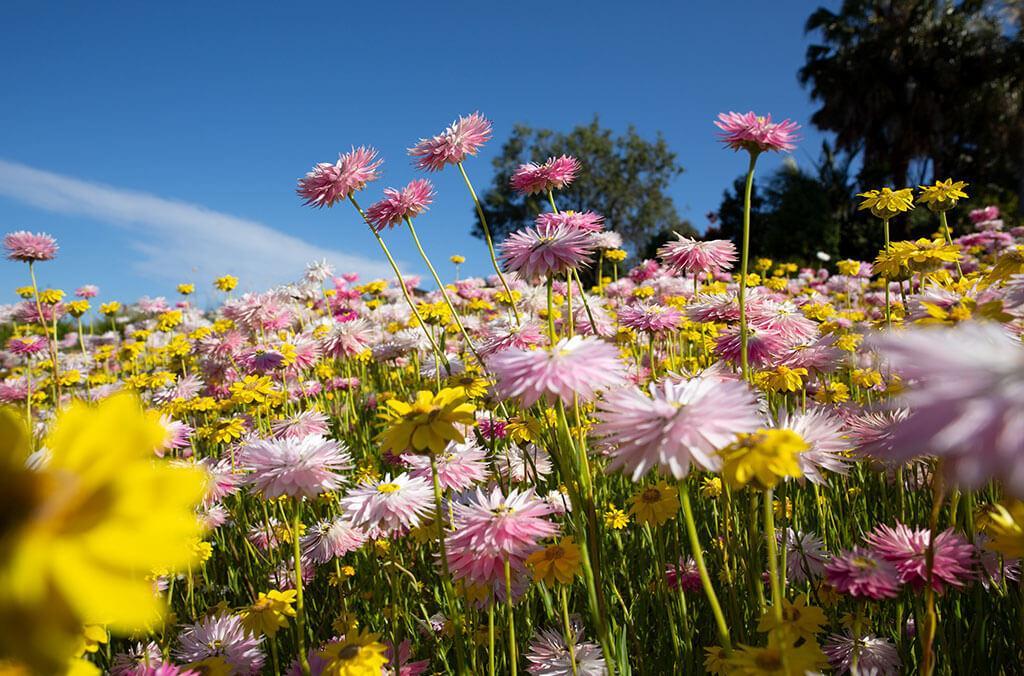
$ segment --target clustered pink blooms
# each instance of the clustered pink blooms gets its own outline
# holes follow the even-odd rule
[[[616,386],[624,382],[625,369],[614,346],[596,337],[575,336],[559,340],[553,347],[546,349],[532,349],[510,348],[493,355],[487,364],[497,380],[497,389],[501,396],[518,400],[527,408],[542,399],[549,403],[559,400],[568,405],[577,397],[582,401],[592,401],[599,390]]]
[[[717,470],[722,464],[716,452],[733,441],[736,434],[753,432],[765,423],[758,412],[754,395],[745,383],[698,376],[690,380],[678,381],[669,379],[649,385],[649,396],[635,386],[611,391],[599,405],[595,433],[605,438],[611,445],[612,460],[607,468],[609,472],[623,468],[635,482],[655,467],[667,472],[678,480],[688,476],[692,462],[706,470]]]
[[[542,164],[528,163],[520,165],[514,173],[510,181],[510,185],[515,191],[526,195],[564,189],[575,180],[581,168],[579,161],[574,157],[562,155],[556,158],[552,157]]]
[[[443,453],[436,456],[434,460],[440,485],[446,490],[461,491],[487,479],[488,469],[485,451],[470,437],[465,443],[450,442]],[[429,456],[409,454],[401,457],[411,468],[411,476],[432,480],[431,458]]]
[[[298,181],[297,194],[304,199],[304,205],[320,208],[332,206],[339,201],[347,199],[354,193],[363,189],[367,183],[377,179],[382,161],[376,159],[377,151],[372,148],[361,146],[339,156],[336,164],[320,163]]]
[[[480,147],[490,139],[492,134],[492,124],[477,111],[467,116],[461,116],[440,134],[426,139],[422,139],[414,146],[408,150],[410,156],[414,157],[417,168],[429,171],[440,171],[449,165],[459,164],[468,156],[476,155]]]
[[[401,224],[403,220],[414,218],[426,210],[433,201],[434,193],[432,184],[427,179],[417,179],[412,181],[402,189],[388,188],[384,190],[385,197],[371,205],[366,211],[367,219],[378,232],[386,228],[390,228]]]
[[[248,480],[253,489],[271,499],[282,496],[301,497],[312,497],[338,488],[344,478],[338,473],[352,468],[352,460],[346,447],[333,440],[316,435],[302,437],[283,437],[253,441],[242,449],[241,463],[251,471]]]
[[[454,577],[483,585],[490,585],[504,580],[504,568],[506,561],[518,572],[525,571],[525,558],[538,548],[539,541],[555,535],[558,531],[558,525],[545,518],[553,512],[551,506],[536,496],[533,489],[511,489],[506,497],[497,485],[487,494],[478,488],[467,504],[456,504],[453,519],[454,530],[446,537],[449,565]]]
[[[34,233],[27,231],[15,231],[5,235],[3,241],[7,254],[7,259],[30,263],[51,260],[57,255],[58,247],[56,240],[50,235],[43,233]]]
[[[678,329],[682,325],[684,318],[683,313],[674,307],[648,303],[643,303],[635,305],[628,306],[621,309],[618,314],[619,323],[623,326],[648,334],[661,334]]]
[[[928,584],[927,555],[931,533],[930,529],[913,529],[899,522],[894,528],[884,525],[877,526],[867,537],[867,541],[881,557],[894,566],[899,573],[901,582],[919,589]],[[934,554],[931,578],[932,588],[941,592],[946,585],[961,587],[973,577],[974,547],[950,528],[934,537]]]
[[[560,275],[588,264],[591,260],[595,248],[591,234],[587,231],[560,225],[539,224],[534,227],[525,228],[511,234],[499,245],[501,261],[505,270],[516,272],[525,279],[532,280]]]
[[[776,123],[772,121],[771,115],[759,116],[752,111],[746,113],[729,112],[720,114],[714,124],[721,130],[719,138],[729,147],[735,150],[747,150],[753,153],[765,151],[790,151],[795,149],[796,133],[800,126],[789,119]]]
[[[735,246],[730,240],[716,240],[700,241],[676,233],[677,240],[668,242],[656,252],[665,265],[673,269],[693,274],[704,273],[716,273],[729,269],[738,257]]]

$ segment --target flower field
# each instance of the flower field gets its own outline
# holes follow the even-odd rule
[[[725,148],[748,170],[742,241],[676,238],[630,267],[621,237],[596,212],[560,210],[558,195],[588,169],[569,155],[518,167],[510,187],[545,204],[533,225],[494,242],[471,180],[477,150],[491,139],[491,122],[474,112],[408,149],[418,170],[459,173],[467,190],[442,196],[478,210],[494,270],[488,278],[443,279],[423,249],[436,192],[427,177],[379,191],[382,161],[375,149],[360,145],[298,179],[298,200],[350,231],[375,240],[395,275],[365,280],[316,261],[291,285],[242,295],[230,274],[215,280],[220,303],[206,310],[190,301],[197,288],[183,279],[176,299],[113,300],[88,284],[69,292],[47,287],[47,271],[61,262],[57,242],[46,233],[11,232],[3,239],[9,265],[23,268],[22,302],[3,308],[0,560],[0,674],[324,674],[351,676],[439,674],[574,676],[613,674],[1019,674],[1024,648],[1024,501],[1024,228],[994,208],[961,210],[971,186],[943,177],[920,189],[879,187],[859,196],[878,224],[876,260],[824,260],[818,269],[749,256],[758,234],[749,199],[759,156],[796,147],[798,125],[750,113],[723,113],[715,123]],[[430,275],[405,277],[387,246],[398,230],[408,230]],[[912,241],[890,241],[890,223],[926,210],[935,235]]]

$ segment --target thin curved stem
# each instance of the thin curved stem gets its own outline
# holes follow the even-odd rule
[[[749,166],[745,183],[743,225],[741,253],[741,266],[738,297],[740,315],[739,319],[741,344],[741,370],[744,378],[750,381],[750,371],[748,361],[748,344],[749,338],[746,317],[746,288],[748,272],[751,199],[754,173],[758,152],[751,152]]]
[[[678,481],[678,491],[690,542],[692,553],[697,565],[699,575],[714,616],[721,645],[727,656],[732,654],[732,648],[729,630],[705,563],[701,546],[695,523],[687,485],[685,481]]]

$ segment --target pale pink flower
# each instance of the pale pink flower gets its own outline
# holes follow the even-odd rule
[[[196,623],[186,627],[178,637],[178,643],[173,652],[175,658],[184,662],[195,662],[211,657],[222,657],[233,674],[247,675],[261,673],[265,658],[261,648],[262,636],[252,636],[244,629],[239,616],[221,613],[207,616]]]
[[[557,189],[563,189],[574,181],[580,170],[580,162],[573,157],[563,155],[557,158],[551,157],[543,164],[528,163],[519,166],[511,178],[510,185],[516,191],[522,194],[532,194],[546,192]]]
[[[482,482],[487,478],[488,470],[485,451],[478,446],[474,440],[468,438],[465,443],[449,442],[444,452],[435,457],[438,479],[441,487],[458,492],[469,488],[475,484]],[[411,476],[432,480],[431,460],[429,456],[413,454],[408,454],[401,457],[411,468]]]
[[[518,483],[538,483],[552,472],[552,464],[549,453],[541,447],[531,443],[523,447],[511,443],[506,449],[497,449],[493,455],[493,463],[502,479]]]
[[[379,177],[378,170],[383,162],[376,159],[377,151],[372,148],[361,146],[339,156],[339,160],[335,164],[319,163],[298,182],[297,194],[304,199],[304,205],[320,208],[332,206],[339,201],[347,199],[355,192],[362,190],[367,184]]]
[[[778,302],[767,298],[759,297],[756,301],[750,304],[747,311],[747,318],[750,325],[764,331],[779,336],[786,345],[807,343],[815,339],[819,333],[818,324],[804,315],[795,304],[789,301]]]
[[[51,236],[44,233],[32,233],[28,231],[15,231],[5,235],[3,239],[4,246],[7,251],[7,259],[30,263],[51,260],[56,256],[58,249],[57,241]]]
[[[877,526],[865,539],[879,555],[894,566],[899,573],[900,581],[920,590],[927,585],[928,577],[926,560],[931,532],[928,528],[913,529],[897,521],[895,528],[884,525]],[[974,547],[951,528],[934,537],[934,553],[931,586],[937,591],[942,591],[946,584],[961,588],[966,581],[973,578]]]
[[[310,435],[303,437],[285,437],[253,441],[242,449],[241,462],[253,472],[248,478],[248,483],[265,497],[271,499],[286,495],[294,497],[315,497],[321,493],[334,490],[340,486],[343,480],[339,473],[353,468],[352,459],[346,447],[333,440],[327,439],[319,435]]]
[[[431,483],[422,477],[412,477],[404,473],[392,478],[390,474],[379,480],[366,479],[339,501],[339,505],[354,524],[366,529],[377,528],[387,532],[416,527],[433,509],[434,495]]]
[[[716,273],[730,268],[737,258],[736,246],[729,240],[718,240],[700,241],[676,233],[677,240],[668,242],[660,248],[657,253],[665,265],[675,270],[694,274],[711,272]]]
[[[1024,348],[1018,339],[1012,339],[999,324],[965,323],[953,328],[915,328],[870,338],[867,342],[894,366],[909,385],[903,397],[911,413],[894,431],[891,444],[896,460],[904,460],[920,455],[936,455],[945,459],[943,466],[950,480],[967,488],[977,488],[993,478],[999,479],[1010,493],[1024,498],[1024,417],[1021,413],[1021,403],[1024,399]]]
[[[292,415],[287,418],[273,421],[270,426],[276,438],[289,437],[301,438],[313,435],[327,436],[329,428],[328,419],[326,415],[318,411],[312,410],[306,410]]]
[[[574,336],[562,339],[551,348],[527,350],[512,348],[493,355],[488,361],[488,366],[496,378],[498,391],[502,397],[518,399],[527,408],[542,399],[552,404],[557,398],[570,405],[576,396],[582,401],[591,401],[598,391],[624,382],[625,368],[614,345],[595,337]]]
[[[99,293],[99,288],[94,285],[83,285],[75,290],[75,294],[77,297],[87,299],[96,297]]]
[[[752,432],[764,423],[758,412],[754,395],[745,383],[698,377],[685,381],[668,380],[650,385],[648,398],[640,388],[632,387],[610,391],[599,405],[595,433],[610,442],[612,458],[608,471],[624,468],[635,482],[656,466],[679,479],[687,477],[692,462],[706,470],[717,471],[721,463],[716,451],[732,442],[737,433]]]
[[[896,430],[909,414],[908,410],[904,408],[896,408],[887,410],[867,412],[849,417],[846,421],[848,432],[848,437],[860,454],[883,460],[890,459],[897,457],[893,447],[893,437]]]
[[[400,224],[406,219],[414,218],[426,210],[432,202],[434,197],[433,185],[427,179],[417,179],[412,181],[400,190],[393,188],[388,188],[384,190],[385,197],[372,205],[365,211],[368,220],[378,232],[386,228],[390,228]]]
[[[354,525],[345,518],[341,516],[322,521],[309,528],[306,534],[300,538],[301,556],[319,564],[323,564],[357,550],[366,542],[367,536],[362,529]]]
[[[822,470],[846,475],[849,470],[844,452],[850,448],[850,443],[846,441],[843,420],[824,408],[815,408],[802,413],[798,413],[784,418],[778,427],[795,431],[808,445],[808,449],[797,455],[797,460],[807,480],[822,486],[828,484]]]
[[[590,211],[579,212],[571,211],[563,211],[559,212],[546,212],[539,214],[535,220],[535,224],[539,227],[543,226],[547,229],[553,229],[559,226],[563,226],[567,229],[584,231],[594,233],[600,232],[603,227],[603,216]]]
[[[504,577],[504,565],[506,560],[518,571],[525,570],[524,559],[537,548],[540,540],[554,536],[559,530],[558,525],[545,518],[553,512],[551,506],[536,496],[532,488],[523,491],[513,488],[506,497],[496,485],[488,495],[478,488],[467,504],[456,504],[453,519],[454,531],[446,537],[449,565],[455,579],[465,578],[479,584],[489,584]]]
[[[721,131],[719,138],[729,147],[735,150],[747,150],[751,152],[790,150],[795,149],[796,131],[800,128],[798,124],[788,119],[778,123],[773,122],[771,116],[758,116],[752,111],[744,114],[733,112],[719,114],[715,124]]]
[[[352,321],[334,323],[320,343],[324,353],[333,357],[340,358],[354,356],[367,349],[372,336],[370,324],[365,320],[360,318]]]
[[[419,169],[431,171],[440,171],[446,166],[461,163],[468,156],[475,156],[482,145],[492,137],[492,124],[477,111],[467,116],[461,116],[440,134],[428,139],[422,139],[414,146],[408,150],[410,156],[417,158],[414,163]]]
[[[547,342],[540,324],[535,321],[526,320],[518,325],[506,318],[501,318],[485,326],[482,331],[483,339],[478,345],[478,351],[482,358],[486,358],[499,352],[513,348],[525,349]]]
[[[831,635],[825,642],[822,649],[838,676],[851,672],[855,659],[857,663],[857,673],[866,676],[896,676],[902,673],[902,662],[895,644],[888,639],[869,634],[856,638],[848,633]]]
[[[601,649],[596,643],[585,640],[581,627],[578,622],[573,622],[572,627],[573,649],[571,653],[566,643],[565,630],[561,628],[540,629],[531,640],[525,657],[528,663],[527,671],[532,676],[606,676],[608,672]]]
[[[553,226],[546,224],[541,224],[534,227],[525,228],[511,234],[499,245],[500,255],[505,270],[518,272],[524,279],[530,280],[558,275],[588,264],[591,260],[595,247],[590,232],[561,225]]]
[[[618,310],[618,318],[620,325],[648,334],[659,334],[678,329],[683,324],[684,316],[677,308],[646,302],[640,304],[627,306]]]
[[[824,575],[825,565],[829,558],[829,554],[825,551],[823,539],[812,532],[804,533],[790,528],[776,530],[776,540],[779,546],[786,549],[786,556],[787,578],[797,582],[803,582],[809,579],[817,579]]]
[[[194,431],[192,427],[180,421],[173,420],[170,416],[164,414],[160,416],[159,421],[165,432],[165,436],[161,444],[155,451],[158,456],[162,457],[166,452],[189,447],[192,432]]]
[[[778,357],[785,346],[785,340],[776,332],[749,325],[747,349],[748,361],[753,366],[764,366]],[[715,341],[714,352],[725,361],[735,364],[741,363],[742,346],[739,326],[731,326],[722,331]]]

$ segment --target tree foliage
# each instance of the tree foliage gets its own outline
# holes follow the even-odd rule
[[[544,210],[547,200],[545,195],[522,196],[510,189],[509,180],[518,166],[527,162],[543,162],[550,157],[565,154],[576,157],[582,165],[580,176],[569,188],[556,194],[559,208],[565,210],[592,210],[604,216],[608,228],[619,232],[628,248],[637,252],[652,236],[684,227],[673,202],[666,192],[673,179],[683,172],[683,168],[660,134],[652,141],[642,138],[632,126],[622,135],[601,127],[596,117],[589,125],[578,126],[568,133],[517,125],[493,162],[495,170],[493,184],[481,200],[493,236],[499,240],[508,233],[532,224],[537,214]],[[483,232],[477,217],[473,234],[482,238]]]

